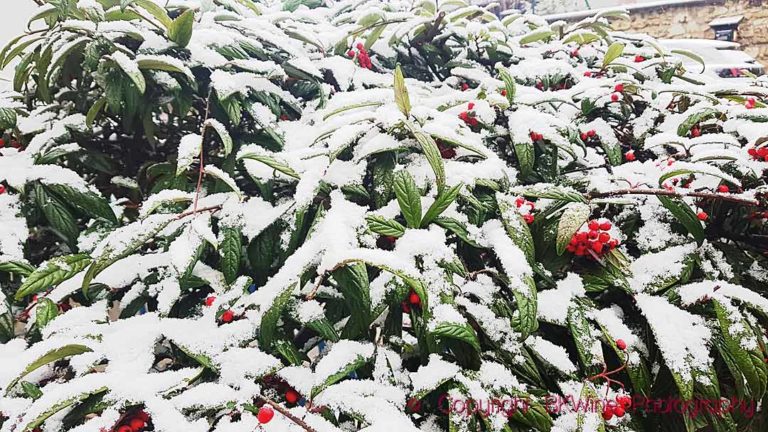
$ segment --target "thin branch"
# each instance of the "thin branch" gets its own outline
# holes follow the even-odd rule
[[[317,430],[313,428],[301,419],[296,416],[279,404],[270,399],[265,397],[261,395],[257,395],[257,398],[263,401],[274,409],[279,412],[293,422],[308,432],[317,432]]]
[[[337,264],[331,269],[325,272],[319,276],[318,280],[311,291],[305,296],[306,300],[311,300],[315,298],[322,284],[328,276],[337,270],[343,267],[352,263],[361,261],[360,259],[354,258],[344,260]]]
[[[44,5],[44,1],[42,0],[33,0],[38,6],[42,6]]]
[[[757,200],[739,197],[731,194],[702,192],[680,192],[663,189],[647,188],[649,189],[632,188],[600,192],[593,192],[586,195],[588,199],[611,197],[625,195],[650,195],[676,197],[680,198],[687,197],[691,197],[716,200],[731,202],[751,206],[759,207],[760,203]]]
[[[204,172],[204,151],[205,135],[207,127],[206,123],[209,117],[210,111],[210,104],[212,93],[212,89],[210,89],[206,101],[205,115],[201,132],[201,147],[199,156],[200,160],[198,177],[193,208],[193,213],[198,211],[197,210],[199,198],[201,191]]]

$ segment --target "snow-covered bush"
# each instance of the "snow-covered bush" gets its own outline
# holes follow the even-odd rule
[[[636,406],[640,398],[719,401],[721,397],[759,405],[766,393],[767,252],[768,81],[715,81],[683,67],[684,53],[667,53],[650,38],[612,33],[608,22],[624,15],[607,13],[570,26],[529,15],[498,18],[461,0],[408,2],[344,1],[325,7],[316,2],[256,3],[250,0],[49,0],[34,18],[46,27],[15,39],[0,55],[0,65],[18,59],[12,92],[0,98],[0,126],[4,131],[0,162],[0,431],[218,431],[291,430],[602,431],[765,430],[764,413],[735,409],[722,413],[654,413]],[[602,401],[595,411],[551,404],[554,397]],[[524,401],[525,409],[488,410],[490,401]]]

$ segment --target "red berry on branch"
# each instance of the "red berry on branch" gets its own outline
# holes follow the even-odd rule
[[[363,51],[361,50],[365,50],[364,44],[359,42],[358,42],[356,46],[357,49]]]
[[[347,56],[351,58],[354,58],[355,56],[355,51],[352,50],[348,50],[347,52]]]
[[[719,186],[718,187],[718,191],[722,193],[729,193],[730,191],[730,190],[729,186],[725,185],[721,185]]]
[[[603,243],[599,241],[596,241],[592,243],[592,250],[598,254],[602,253],[603,251],[603,247],[604,247]]]
[[[753,98],[751,97],[746,99],[745,106],[748,109],[752,109],[754,108],[756,104],[756,100]]]
[[[134,418],[130,420],[129,424],[131,428],[135,431],[137,431],[145,427],[145,423],[142,419],[135,417]]]
[[[234,312],[231,310],[227,310],[222,313],[221,317],[221,321],[225,323],[228,323],[233,321],[234,317]]]
[[[634,61],[635,63],[639,63],[644,61],[646,60],[645,57],[641,56],[642,55],[637,55],[636,57],[635,55]]]
[[[506,97],[507,95],[507,91],[506,89],[502,89],[501,91],[501,95]]]
[[[421,300],[419,296],[416,292],[411,292],[408,299],[409,303],[413,306],[420,306],[421,302]]]
[[[578,57],[579,55],[579,51],[576,49],[575,49],[570,53],[571,57]]]
[[[4,194],[6,191],[6,187],[4,185],[0,184],[0,195]]]
[[[587,134],[589,137],[593,137],[596,136],[596,131],[594,130],[589,130],[587,133]]]
[[[474,109],[475,104],[473,102],[469,102],[467,106],[467,109],[470,111]]]
[[[625,410],[624,408],[620,406],[617,406],[613,408],[613,413],[618,417],[623,417],[625,414]]]
[[[6,144],[4,139],[0,138],[0,148],[3,148],[5,145]]]
[[[617,84],[614,88],[615,92],[622,93],[624,90],[624,85],[622,84]]]
[[[604,231],[610,230],[612,226],[611,222],[607,221],[605,221],[600,223],[599,228]]]
[[[582,133],[581,132],[580,137],[582,141],[586,141],[588,139],[588,135],[586,133]]]
[[[610,240],[611,239],[610,234],[606,232],[603,232],[599,234],[598,240],[603,243],[608,243]]]
[[[216,299],[216,297],[214,296],[208,296],[205,300],[205,305],[209,307],[212,306]]]
[[[616,346],[621,350],[626,350],[627,346],[626,342],[622,339],[617,339],[615,342]]]
[[[613,93],[612,95],[611,93],[611,100],[614,102],[618,102],[620,98],[618,94],[617,93]]]
[[[291,404],[295,404],[299,399],[299,393],[292,389],[289,389],[285,394],[285,398],[287,402]]]
[[[633,150],[628,150],[624,155],[626,160],[630,162],[637,160]]]
[[[534,222],[534,216],[530,214],[527,214],[523,216],[524,221],[528,224],[530,225],[531,224]]]
[[[591,230],[598,230],[600,225],[598,221],[594,220],[590,220],[588,223],[588,228]]]
[[[608,421],[612,419],[614,415],[613,412],[612,408],[609,406],[605,406],[602,412],[602,416],[605,421]]]
[[[592,76],[592,72],[590,71],[585,71],[584,74],[585,77],[590,77]]]
[[[461,90],[464,91],[468,90],[469,89],[469,85],[466,83],[461,83]]]
[[[692,138],[693,137],[697,137],[701,136],[701,130],[697,127],[693,127],[690,132]]]
[[[588,233],[588,238],[592,240],[597,239],[599,234],[598,233],[596,230],[590,230]]]
[[[707,221],[709,217],[709,216],[706,212],[702,211],[699,211],[697,214],[697,218],[701,221]]]
[[[262,424],[265,424],[271,421],[274,416],[274,411],[272,407],[268,406],[262,406],[259,410],[257,416],[258,421]]]
[[[628,396],[624,395],[621,395],[616,398],[617,403],[625,409],[631,406],[632,402],[632,398]]]

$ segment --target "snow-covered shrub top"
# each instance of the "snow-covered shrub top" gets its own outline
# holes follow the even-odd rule
[[[47,2],[35,17],[49,28],[17,38],[0,55],[0,65],[20,57],[12,91],[0,98],[0,285],[0,431],[255,431],[264,420],[262,404],[278,411],[264,430],[529,430],[548,431],[647,430],[643,412],[547,410],[546,396],[620,399],[625,396],[759,400],[765,395],[768,372],[763,332],[768,318],[764,171],[768,157],[768,80],[712,80],[682,67],[682,53],[666,53],[651,39],[610,32],[609,21],[624,14],[610,12],[569,26],[529,15],[499,18],[461,0],[409,2],[345,1],[319,8],[315,2],[255,3],[250,0],[63,0]],[[523,398],[531,405],[523,412],[447,413],[445,396],[464,401]],[[692,420],[673,413],[670,421],[729,431],[755,421],[734,413]]]

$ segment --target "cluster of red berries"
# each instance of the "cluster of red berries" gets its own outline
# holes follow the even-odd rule
[[[748,149],[748,153],[754,160],[763,161],[768,161],[768,147],[762,147],[758,148],[752,148]]]
[[[401,307],[404,313],[410,313],[412,308],[419,308],[421,305],[421,300],[419,296],[415,291],[411,290],[407,296],[406,299],[401,302]]]
[[[744,105],[747,109],[751,109],[755,108],[756,104],[756,102],[755,98],[751,97],[750,97],[748,98],[747,98],[744,104]]]
[[[621,96],[620,94],[624,92],[624,85],[622,84],[617,84],[614,88],[614,93],[611,94],[611,101],[613,102],[617,102],[620,100]]]
[[[447,144],[440,140],[436,141],[440,154],[443,159],[453,159],[456,155],[456,151],[454,147]]]
[[[539,133],[531,131],[529,135],[532,141],[537,142],[535,141],[540,141],[544,139],[543,135]]]
[[[610,231],[612,227],[611,222],[607,221],[590,220],[587,224],[587,230],[580,231],[574,234],[566,249],[578,256],[590,256],[594,258],[598,258],[606,254],[619,245],[619,240],[611,237]]]
[[[474,103],[470,102],[467,106],[467,110],[460,113],[459,118],[465,122],[465,123],[471,127],[476,127],[479,123],[474,112]]]
[[[533,202],[529,201],[522,197],[517,197],[515,201],[515,205],[519,210],[523,218],[527,224],[532,224],[534,221],[534,215],[531,213],[535,210],[535,206]]]
[[[589,141],[591,137],[592,138],[596,137],[596,131],[594,130],[590,130],[586,132],[582,132],[580,135],[581,140],[585,142]]]
[[[623,417],[625,414],[627,409],[632,405],[632,400],[630,396],[624,395],[620,395],[615,398],[615,402],[612,401],[607,403],[603,408],[602,415],[603,419],[607,421],[611,420],[615,416],[619,418]]]
[[[126,416],[120,423],[120,425],[115,428],[115,432],[139,432],[143,430],[147,425],[151,417],[145,411],[141,410],[133,414],[134,415]]]
[[[365,47],[362,43],[357,43],[355,47],[357,49],[357,53],[354,49],[350,49],[347,53],[347,56],[354,59],[357,56],[358,65],[363,68],[372,69],[372,63],[369,55]]]

